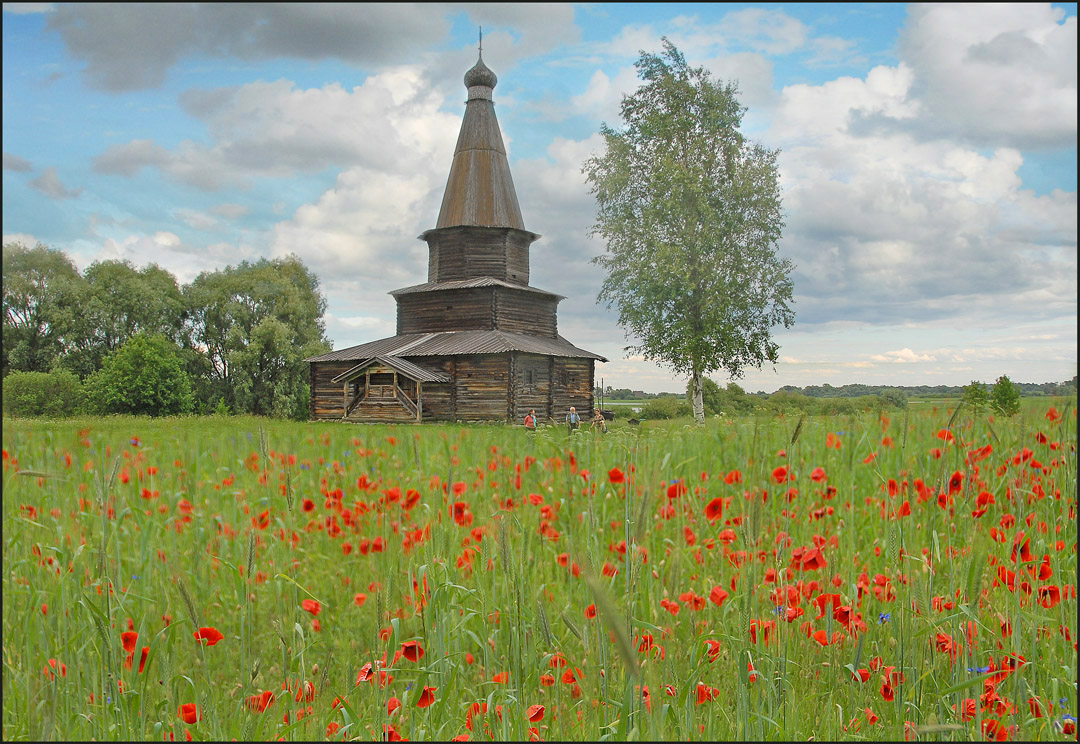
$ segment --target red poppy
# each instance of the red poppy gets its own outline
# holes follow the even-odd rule
[[[668,486],[666,494],[669,500],[673,500],[688,492],[687,486],[680,480],[680,481],[673,482]]]
[[[123,649],[130,654],[134,653],[136,646],[138,635],[135,631],[124,631],[121,635]]]
[[[592,619],[596,617],[596,608],[595,604],[591,604],[585,608],[584,614],[587,619]]]
[[[715,662],[720,653],[720,643],[718,640],[710,639],[706,639],[704,642],[706,646],[707,653],[710,663]]]
[[[138,673],[143,673],[148,656],[149,651],[149,647],[145,646],[141,649],[140,663],[139,661]]]
[[[726,484],[732,485],[734,484],[738,484],[742,482],[742,473],[738,470],[733,470],[728,472],[724,479]]]
[[[950,478],[949,483],[949,494],[954,495],[963,489],[964,474],[959,471],[955,471]]]
[[[201,627],[194,634],[195,639],[201,642],[205,642],[206,646],[213,646],[224,638],[223,634],[219,632],[216,628],[210,627]]]
[[[545,705],[535,704],[527,709],[526,717],[531,722],[536,723],[540,721],[544,718],[545,710]]]
[[[266,690],[259,695],[248,696],[248,705],[250,709],[256,712],[264,712],[274,701],[274,696],[272,691]]]
[[[44,667],[44,673],[47,679],[51,681],[56,677],[53,671],[59,667],[61,677],[66,677],[66,664],[59,662],[54,658],[50,658],[48,661],[48,666]]]
[[[895,692],[892,686],[890,685],[888,680],[884,680],[879,690],[879,691],[884,701],[888,702],[892,702],[895,696]]]
[[[492,679],[493,682],[502,684],[507,682],[509,677],[509,673],[505,671],[495,674]]]
[[[825,567],[827,564],[823,554],[819,547],[808,548],[804,547],[797,547],[792,552],[792,560],[790,568],[800,571],[806,571],[815,570]]]
[[[1061,595],[1060,588],[1056,585],[1046,585],[1038,588],[1037,593],[1039,604],[1046,609],[1050,609],[1056,606],[1060,601]]]
[[[178,713],[178,717],[188,724],[195,724],[201,717],[198,712],[197,707],[195,703],[185,703],[180,705]]]
[[[787,467],[782,465],[775,468],[772,472],[772,479],[774,483],[781,484],[788,480],[788,471]]]
[[[854,672],[853,673],[853,679],[857,680],[863,683],[869,680],[871,674],[869,670],[865,668],[861,668]]]
[[[945,427],[937,432],[936,437],[944,441],[949,442],[954,441],[954,436],[950,430]]]
[[[469,526],[472,522],[472,515],[468,508],[468,506],[465,502],[457,501],[451,507],[451,514],[455,522],[460,526]]]
[[[408,660],[413,662],[417,662],[424,656],[425,652],[418,641],[407,641],[402,644],[401,649],[402,656]]]
[[[729,595],[721,586],[714,586],[710,593],[709,598],[716,606],[722,606],[722,605]]]
[[[706,517],[711,523],[723,517],[723,499],[719,496],[714,498],[706,505],[705,512]]]
[[[613,484],[620,484],[625,482],[625,475],[619,468],[615,467],[608,471],[608,475],[609,481]]]
[[[430,706],[435,701],[434,691],[438,688],[434,687],[424,686],[421,694],[416,704],[416,707],[422,708]]]
[[[1020,562],[1032,562],[1036,560],[1030,552],[1029,544],[1030,540],[1026,536],[1025,531],[1020,531],[1014,540],[1014,544],[1011,555],[1011,561],[1016,563],[1018,558],[1018,552]]]
[[[310,599],[304,599],[301,603],[302,608],[314,616],[317,616],[321,611],[321,606],[318,601]]]
[[[701,705],[707,701],[715,700],[720,693],[719,689],[710,687],[700,683],[696,687],[696,704]]]
[[[815,467],[811,473],[811,479],[815,482],[823,482],[827,480],[826,472],[824,468],[820,467]]]
[[[819,629],[813,633],[814,640],[818,642],[822,646],[829,646],[829,640],[827,632],[823,629]]]

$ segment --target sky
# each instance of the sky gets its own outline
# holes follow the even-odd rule
[[[80,269],[110,258],[160,265],[184,283],[230,264],[295,254],[317,275],[327,303],[326,331],[336,350],[395,334],[396,304],[387,292],[426,281],[427,248],[416,236],[435,225],[464,109],[463,73],[477,60],[478,27],[483,27],[483,58],[500,79],[493,95],[525,224],[543,237],[531,247],[531,285],[565,296],[559,307],[559,333],[574,344],[609,358],[595,370],[605,385],[651,392],[686,390],[686,378],[631,354],[616,310],[596,302],[604,271],[590,261],[606,247],[588,234],[596,209],[580,169],[587,158],[603,151],[600,124],[620,125],[620,101],[640,84],[634,65],[641,52],[659,53],[665,36],[695,65],[739,84],[744,135],[778,151],[785,226],[777,252],[793,261],[795,325],[773,331],[780,359],[736,380],[746,390],[771,392],[785,385],[963,385],[1007,375],[1016,382],[1064,381],[1077,374],[1077,4],[906,5],[894,4],[365,4],[3,5],[3,243],[44,244],[65,251]]]

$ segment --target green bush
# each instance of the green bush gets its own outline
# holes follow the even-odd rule
[[[88,379],[86,384],[90,404],[96,412],[104,414],[116,413],[157,416],[190,413],[195,405],[190,379],[184,369],[180,350],[172,341],[161,335],[151,336],[140,334],[133,337],[119,349],[105,358],[102,368]]]
[[[690,402],[671,396],[666,396],[652,400],[641,408],[639,414],[640,418],[651,420],[668,419],[691,415],[692,412]]]
[[[51,372],[13,372],[3,379],[3,410],[5,414],[16,417],[41,416],[52,418],[61,418],[71,416],[81,412],[85,399],[84,388],[77,376],[69,371],[57,369]]]
[[[991,390],[989,395],[992,408],[999,414],[1008,417],[1016,415],[1020,410],[1020,391],[1011,381],[1008,376],[1001,376]]]

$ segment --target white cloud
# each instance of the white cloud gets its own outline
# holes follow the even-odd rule
[[[935,4],[910,6],[908,21],[900,36],[899,52],[915,73],[917,94],[927,114],[918,121],[918,130],[929,136],[948,136],[986,146],[1075,147],[1077,120],[1076,14],[1065,20],[1065,10],[1050,4],[1017,4]]]
[[[2,240],[3,245],[16,244],[20,244],[28,248],[33,248],[41,241],[32,234],[17,232],[12,233],[3,233]]]
[[[54,11],[56,7],[54,3],[34,3],[6,2],[2,4],[2,9],[4,13],[10,13],[18,15],[48,13]]]
[[[55,167],[50,166],[44,169],[41,175],[37,178],[29,181],[29,185],[54,199],[60,200],[78,197],[82,192],[83,188],[71,189],[67,188],[61,181],[58,175]]]
[[[934,355],[926,354],[919,354],[908,348],[871,355],[870,359],[879,362],[905,363],[921,363],[938,361]]]
[[[809,33],[807,27],[800,21],[779,10],[769,10],[754,7],[728,13],[718,26],[728,37],[739,40],[755,51],[775,55],[789,54],[803,47],[807,40]]]
[[[224,203],[212,207],[209,211],[213,214],[223,218],[232,220],[239,219],[247,215],[249,211],[249,207],[240,204],[230,203]]]
[[[186,140],[170,151],[145,138],[110,147],[94,160],[95,171],[132,176],[144,167],[157,168],[178,181],[210,192],[229,187],[250,187],[253,178],[287,177],[297,173],[359,165],[381,172],[404,170],[421,162],[436,144],[445,144],[447,130],[457,131],[460,119],[438,111],[448,91],[430,90],[417,67],[391,68],[367,78],[363,84],[348,91],[335,82],[320,88],[300,89],[292,81],[256,82],[230,88],[186,91],[179,99],[184,110],[205,122],[212,144],[204,144]]]
[[[7,152],[3,152],[2,159],[2,167],[4,171],[25,172],[29,172],[33,170],[33,166],[28,160],[13,154]]]

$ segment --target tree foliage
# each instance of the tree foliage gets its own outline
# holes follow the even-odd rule
[[[990,393],[990,402],[992,407],[998,414],[1010,417],[1020,412],[1020,391],[1011,381],[1008,376],[1002,375],[996,382]]]
[[[85,397],[83,386],[78,377],[70,371],[62,369],[56,369],[50,372],[40,372],[22,371],[10,373],[3,381],[3,410],[5,414],[18,417],[37,416],[52,418],[60,418],[75,415],[81,412]]]
[[[715,83],[704,68],[690,68],[677,48],[665,39],[663,55],[643,53],[635,64],[644,83],[633,95],[622,98],[620,129],[602,125],[605,153],[588,159],[582,168],[597,203],[597,217],[591,233],[606,240],[606,253],[592,259],[608,271],[597,300],[618,308],[620,322],[632,343],[627,349],[691,377],[695,417],[703,420],[702,381],[708,372],[724,369],[733,380],[742,376],[744,368],[777,361],[779,347],[771,338],[771,327],[793,325],[791,263],[776,252],[783,225],[777,163],[778,152],[748,142],[739,130],[746,109],[739,104],[737,83]]]
[[[183,343],[184,317],[183,298],[177,281],[171,273],[153,264],[137,270],[129,261],[110,260],[91,264],[84,273],[87,295],[82,311],[75,320],[72,344],[64,359],[64,365],[84,376],[101,367],[104,357],[119,348],[138,333],[161,334],[177,343]]]
[[[85,300],[85,283],[72,261],[62,252],[39,243],[33,248],[27,248],[18,242],[3,245],[2,262],[3,323],[2,364],[4,374],[11,370],[47,372],[69,343]]]
[[[977,416],[980,409],[984,408],[990,403],[990,395],[985,385],[978,381],[973,380],[969,385],[965,386],[961,400],[970,406]]]
[[[184,368],[179,348],[174,342],[162,335],[136,334],[117,350],[105,358],[102,368],[88,378],[86,384],[90,404],[96,412],[104,414],[125,414],[159,416],[190,413],[194,405],[191,383]]]
[[[295,256],[240,265],[200,274],[192,283],[181,288],[173,274],[153,264],[138,269],[127,261],[112,260],[93,263],[82,276],[65,253],[40,244],[31,250],[17,243],[3,246],[3,372],[44,372],[60,366],[84,378],[93,403],[110,412],[172,413],[189,411],[188,392],[192,393],[198,410],[232,411],[280,417],[306,418],[308,413],[308,367],[304,359],[330,350],[322,318],[327,306],[316,277]],[[163,366],[140,371],[131,360],[153,349],[164,353]],[[166,391],[145,388],[154,380],[173,380],[181,398],[174,401]],[[179,364],[187,383],[180,382],[174,365]]]
[[[272,260],[262,259],[254,263],[245,262],[222,271],[201,273],[185,290],[185,298],[192,323],[193,341],[205,351],[211,399],[221,397],[235,410],[261,415],[306,418],[308,400],[307,365],[301,360],[330,350],[322,319],[327,304],[318,289],[318,279],[294,256]]]

